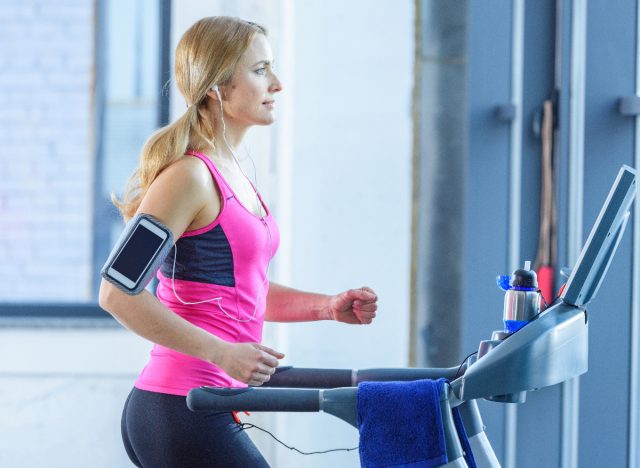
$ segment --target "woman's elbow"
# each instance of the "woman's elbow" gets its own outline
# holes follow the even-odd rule
[[[110,313],[113,309],[115,300],[117,296],[119,291],[111,284],[103,279],[102,280],[100,286],[98,297],[98,303],[101,308]]]

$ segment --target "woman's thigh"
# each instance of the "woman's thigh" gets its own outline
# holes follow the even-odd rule
[[[130,457],[135,464],[137,459],[144,468],[177,467],[183,468],[207,467],[268,467],[267,463],[240,425],[236,423],[231,414],[225,412],[195,413],[186,408],[186,397],[144,391],[134,387],[125,405],[123,416],[123,439]]]

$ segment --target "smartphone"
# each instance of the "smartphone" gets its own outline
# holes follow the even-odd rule
[[[168,233],[145,218],[140,218],[138,222],[133,228],[130,234],[121,245],[119,250],[106,270],[106,274],[126,288],[133,291],[139,288],[140,284],[168,238]]]

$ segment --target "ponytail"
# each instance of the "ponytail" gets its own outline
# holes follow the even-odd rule
[[[186,153],[194,128],[198,128],[198,112],[195,105],[191,105],[183,115],[174,122],[158,130],[151,135],[143,146],[140,156],[140,162],[138,167],[129,179],[122,198],[120,200],[112,193],[110,198],[126,221],[133,217],[149,187],[158,175],[167,167],[176,161]],[[199,128],[195,133],[202,134]]]

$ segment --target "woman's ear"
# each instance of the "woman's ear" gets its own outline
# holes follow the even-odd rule
[[[211,98],[218,101],[222,101],[222,98],[219,87],[216,83],[208,90],[206,94]]]

